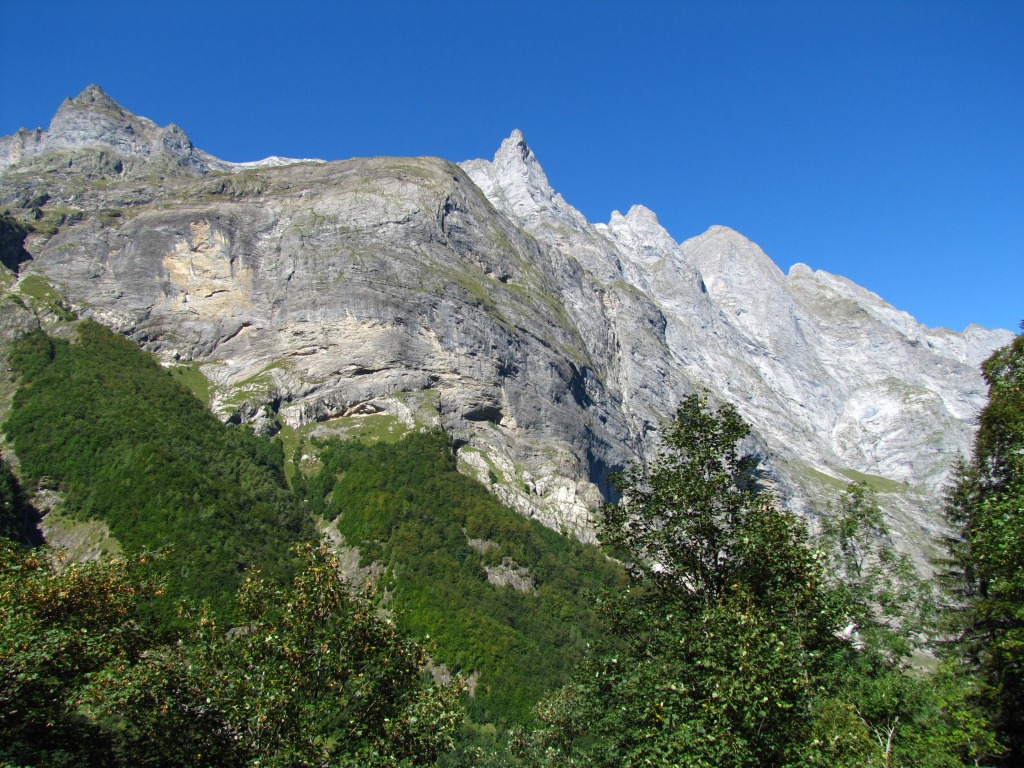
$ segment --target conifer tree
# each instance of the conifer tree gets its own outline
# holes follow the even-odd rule
[[[989,402],[980,415],[979,427],[971,460],[961,467],[946,499],[947,513],[955,531],[949,546],[953,578],[949,579],[955,599],[951,623],[954,656],[980,674],[1001,735],[1009,749],[1006,765],[1024,766],[1024,336],[1018,335],[1009,345],[996,351],[981,367],[989,389]]]

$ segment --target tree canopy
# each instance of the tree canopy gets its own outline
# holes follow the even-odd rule
[[[449,749],[462,717],[454,689],[437,689],[425,672],[425,649],[402,638],[391,623],[379,617],[373,596],[355,594],[339,577],[337,560],[326,551],[308,547],[300,553],[304,566],[285,588],[254,575],[247,578],[238,592],[235,612],[243,622],[231,627],[206,608],[186,615],[186,633],[167,644],[146,631],[138,619],[138,601],[160,587],[146,576],[145,557],[61,566],[44,550],[31,551],[0,542],[0,760],[16,765],[63,766],[219,766],[428,766]]]
[[[702,396],[685,398],[664,434],[662,451],[649,469],[636,467],[620,477],[623,504],[606,507],[601,533],[628,562],[634,582],[630,589],[605,601],[615,640],[595,651],[566,688],[547,699],[539,711],[540,728],[518,739],[517,752],[526,765],[661,766],[949,766],[973,763],[995,749],[983,719],[970,706],[965,688],[945,672],[926,681],[909,674],[891,636],[912,633],[912,623],[887,621],[875,587],[900,583],[899,559],[875,536],[880,522],[867,489],[855,487],[844,496],[835,532],[813,541],[801,520],[781,510],[771,493],[758,485],[755,459],[739,449],[749,429],[731,405],[712,411]],[[846,574],[833,570],[840,562],[859,573],[859,582],[838,588]]]
[[[293,546],[316,535],[311,520],[285,483],[281,443],[255,437],[248,428],[222,424],[146,352],[96,322],[77,322],[75,344],[35,331],[12,345],[9,362],[20,383],[4,428],[19,457],[21,477],[29,489],[44,477],[63,492],[63,510],[81,519],[101,519],[127,551],[169,549],[159,566],[171,574],[166,595],[151,607],[169,623],[176,597],[210,601],[222,611],[233,604],[233,596],[247,568],[258,568],[267,576],[287,581],[297,566]]]
[[[955,532],[950,542],[951,583],[955,597],[950,625],[952,656],[978,674],[986,686],[985,697],[992,709],[996,724],[1009,749],[1007,765],[1024,765],[1024,336],[1017,336],[1012,343],[994,353],[981,367],[989,389],[989,401],[981,414],[972,459],[960,468],[956,481],[947,495],[946,509]]]

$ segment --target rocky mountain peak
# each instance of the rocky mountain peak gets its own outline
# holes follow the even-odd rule
[[[728,227],[716,226],[680,245],[643,205],[594,225],[554,191],[521,131],[513,131],[493,156],[460,164],[487,201],[444,161],[369,159],[301,166],[277,158],[246,164],[225,163],[194,149],[182,130],[130,114],[96,87],[63,104],[49,129],[0,138],[0,196],[26,202],[25,188],[53,200],[71,180],[82,216],[67,221],[54,236],[34,235],[24,243],[29,259],[20,266],[60,289],[72,307],[144,343],[168,361],[193,363],[210,377],[214,410],[266,430],[322,424],[348,430],[364,416],[378,415],[410,428],[441,425],[458,438],[460,462],[515,507],[556,528],[592,536],[587,510],[608,494],[607,473],[655,453],[658,426],[686,393],[705,387],[716,399],[734,403],[751,423],[780,493],[792,508],[807,510],[851,477],[870,475],[892,492],[893,530],[923,548],[936,528],[932,502],[957,455],[968,451],[985,390],[975,363],[1013,334],[971,327],[963,334],[925,328],[868,291],[836,276],[796,265],[787,278],[757,244]],[[190,179],[204,168],[233,171],[254,166],[269,184],[258,195],[245,185]],[[113,176],[94,172],[100,155],[125,166]],[[106,213],[145,186],[129,215]],[[13,205],[25,220],[39,212]],[[163,183],[172,172],[182,183]]]
[[[95,84],[90,84],[83,91],[73,98],[67,98],[61,108],[69,106],[91,107],[115,111],[126,114],[131,114],[113,99],[99,86]]]
[[[181,128],[173,124],[163,128],[147,118],[136,115],[123,107],[97,85],[91,84],[73,98],[64,99],[46,131],[22,132],[0,139],[0,171],[29,162],[38,157],[59,154],[72,155],[97,150],[121,158],[100,166],[100,173],[125,173],[126,166],[147,165],[160,159],[160,171],[202,175],[210,169],[209,162],[215,159],[195,150],[190,140]],[[98,165],[94,156],[85,165]]]
[[[624,217],[619,211],[613,211],[607,225],[596,225],[597,229],[613,239],[629,258],[643,262],[654,262],[670,254],[678,251],[678,244],[660,224],[655,213],[642,205],[633,205]]]
[[[552,212],[559,218],[580,216],[577,212],[565,203],[552,189],[546,175],[520,130],[516,129],[502,142],[491,163],[484,160],[470,160],[460,164],[473,181],[498,208],[514,219],[525,222],[534,221]]]
[[[479,159],[465,161],[459,164],[494,206],[536,238],[575,260],[596,274],[612,280],[621,271],[612,245],[597,235],[595,227],[578,211],[553,190],[544,171],[521,131],[516,129],[502,143],[491,162]]]
[[[700,235],[683,242],[682,247],[689,263],[701,272],[713,293],[712,283],[723,289],[740,292],[768,282],[780,284],[785,280],[783,273],[758,245],[729,227],[714,225]]]
[[[494,162],[498,162],[506,158],[512,159],[517,158],[522,162],[526,163],[531,161],[536,163],[536,159],[526,142],[525,138],[521,130],[515,128],[507,139],[503,141],[495,155]]]
[[[510,197],[527,197],[531,200],[538,203],[549,200],[554,197],[554,192],[539,162],[527,143],[521,131],[516,128],[509,137],[503,141],[495,155],[491,165],[499,185],[506,189],[506,195]]]

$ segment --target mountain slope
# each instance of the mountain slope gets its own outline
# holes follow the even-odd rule
[[[462,467],[491,485],[500,499],[552,527],[591,539],[590,509],[614,495],[607,474],[652,452],[661,420],[696,386],[735,403],[752,425],[779,490],[793,508],[808,510],[848,478],[871,476],[877,487],[894,492],[888,505],[897,530],[921,548],[933,529],[933,498],[955,457],[967,451],[984,394],[975,363],[1013,334],[970,327],[964,334],[928,329],[846,280],[798,266],[785,276],[756,245],[723,226],[677,244],[641,206],[595,226],[554,192],[521,133],[513,132],[492,159],[452,163],[434,158],[373,158],[330,163],[225,164],[192,148],[186,137],[136,118],[93,87],[62,107],[49,131],[1,139],[0,206],[36,231],[24,240],[17,279],[48,279],[77,311],[123,332],[170,363],[189,363],[209,380],[210,405],[217,414],[302,440],[313,431],[342,430],[375,417],[402,429],[439,425],[455,437]]]

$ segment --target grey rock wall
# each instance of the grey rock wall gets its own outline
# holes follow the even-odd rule
[[[45,276],[76,309],[130,336],[169,363],[195,362],[213,385],[212,408],[221,416],[267,429],[388,413],[412,428],[439,424],[456,438],[461,468],[488,483],[503,501],[557,529],[592,539],[591,511],[614,494],[607,474],[653,454],[660,424],[684,395],[699,387],[736,404],[757,432],[752,445],[766,460],[781,494],[793,508],[812,513],[831,489],[860,472],[891,484],[891,516],[914,549],[936,530],[935,499],[955,457],[967,451],[984,394],[976,364],[1013,335],[1007,331],[928,329],[851,282],[798,264],[786,276],[755,244],[722,226],[679,244],[640,206],[593,225],[552,189],[537,159],[517,130],[492,159],[454,164],[435,158],[377,158],[325,163],[274,158],[250,164],[225,163],[197,150],[180,130],[133,116],[94,87],[62,105],[49,130],[0,138],[0,202],[24,218],[66,210],[57,226],[27,237],[17,279]],[[84,177],[73,159],[105,153]]]

